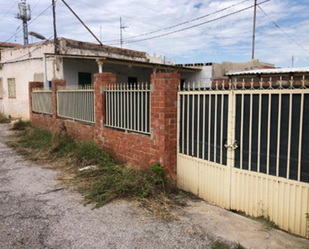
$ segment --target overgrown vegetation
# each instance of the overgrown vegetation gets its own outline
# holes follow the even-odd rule
[[[3,123],[10,123],[11,122],[10,118],[6,117],[1,111],[0,113],[0,124]]]
[[[164,169],[159,164],[155,164],[148,169],[140,170],[120,164],[113,158],[93,143],[77,142],[73,141],[64,130],[55,136],[44,130],[28,126],[25,130],[15,135],[13,140],[9,144],[18,151],[32,160],[51,163],[56,168],[61,169],[61,178],[74,186],[85,195],[85,204],[94,203],[96,208],[106,204],[115,199],[124,198],[133,198],[137,200],[145,207],[152,212],[158,217],[165,219],[171,219],[176,217],[171,211],[171,207],[175,206],[184,205],[184,201],[185,197],[182,191],[178,190],[166,176]],[[79,171],[79,169],[88,166],[96,166],[88,170]]]
[[[235,243],[232,245],[227,244],[227,243],[217,240],[218,241],[214,241],[211,246],[211,249],[246,249],[239,243]]]
[[[20,130],[18,131],[24,130],[28,127],[30,126],[30,122],[28,121],[24,121],[21,119],[19,119],[19,120],[13,123],[12,131],[13,130]]]
[[[266,216],[260,216],[256,218],[254,218],[255,220],[260,222],[264,227],[265,228],[269,230],[272,229],[279,229],[278,225],[275,222],[271,221],[269,215],[264,215]]]

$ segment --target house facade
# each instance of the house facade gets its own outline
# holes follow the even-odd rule
[[[194,68],[176,67],[173,62],[162,60],[162,57],[151,56],[144,52],[99,45],[91,43],[76,41],[63,38],[59,38],[60,54],[54,54],[54,41],[48,41],[32,44],[20,47],[9,48],[1,51],[0,72],[0,88],[2,91],[0,97],[0,111],[13,117],[21,117],[25,119],[29,118],[28,81],[44,82],[44,88],[50,88],[52,79],[65,79],[67,86],[86,85],[91,85],[94,81],[94,74],[100,72],[108,72],[117,74],[117,83],[133,84],[139,82],[150,82],[150,77],[151,73],[161,71],[194,73],[202,68]]]

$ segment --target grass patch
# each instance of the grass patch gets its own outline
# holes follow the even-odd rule
[[[260,216],[256,218],[252,218],[255,220],[261,223],[265,229],[266,228],[268,230],[275,229],[279,229],[278,225],[275,222],[271,221],[269,216],[267,215],[265,216]]]
[[[181,191],[168,179],[162,166],[158,164],[153,165],[147,169],[139,170],[120,164],[113,158],[96,145],[92,143],[78,142],[73,141],[67,134],[64,129],[59,134],[53,135],[47,131],[29,126],[26,126],[25,131],[15,134],[9,145],[13,147],[18,151],[32,160],[51,163],[56,168],[61,169],[65,179],[70,179],[69,183],[77,187],[78,190],[85,195],[85,204],[93,203],[95,208],[101,207],[115,199],[124,198],[136,199],[143,206],[149,210],[156,216],[165,219],[171,219],[176,217],[171,211],[171,207],[180,206],[185,204],[185,194]],[[96,169],[79,171],[80,168],[96,165]]]
[[[19,119],[19,120],[13,123],[12,131],[13,130],[19,131],[24,130],[28,127],[30,126],[30,122],[28,121],[24,121],[21,119]]]
[[[7,117],[1,112],[0,113],[0,124],[3,123],[10,123],[11,121],[11,119]]]
[[[244,247],[239,243],[235,243],[231,245],[221,241],[217,240],[218,241],[214,241],[211,246],[211,249],[245,249],[245,247]]]

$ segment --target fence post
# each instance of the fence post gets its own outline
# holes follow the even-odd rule
[[[59,79],[55,79],[53,80],[52,81],[52,100],[53,112],[52,116],[55,120],[57,117],[57,92],[58,88],[63,87],[67,86],[66,85],[66,81],[64,80]]]
[[[164,166],[170,175],[176,175],[177,145],[177,93],[180,82],[180,74],[163,73],[151,74],[151,83],[153,87],[153,91],[151,94],[151,132],[154,142],[154,146],[157,151],[160,164]]]
[[[115,85],[116,83],[116,74],[108,73],[98,73],[94,75],[94,92],[95,112],[95,122],[96,132],[97,130],[95,138],[96,137],[98,136],[98,132],[102,129],[104,124],[105,124],[106,119],[105,114],[105,96],[103,90],[107,85]]]
[[[43,82],[36,82],[32,81],[28,83],[28,87],[29,101],[29,108],[30,122],[31,120],[33,111],[32,110],[32,92],[34,88],[43,88]]]

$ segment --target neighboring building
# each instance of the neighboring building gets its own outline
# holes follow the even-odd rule
[[[117,74],[117,83],[126,83],[131,84],[137,82],[150,82],[150,74],[161,70],[171,72],[186,73],[194,73],[202,68],[176,67],[172,61],[167,61],[161,57],[151,56],[144,52],[130,50],[84,42],[76,41],[59,37],[60,53],[54,54],[54,41],[45,41],[24,46],[8,48],[1,51],[0,70],[0,93],[0,111],[13,117],[18,117],[29,118],[28,81],[39,81],[44,82],[44,87],[50,87],[51,80],[57,78],[66,80],[68,86],[73,85],[84,85],[93,83],[93,74],[100,72],[109,72]]]
[[[226,80],[229,78],[226,74],[226,72],[247,70],[256,69],[275,68],[275,65],[267,63],[261,62],[256,59],[243,63],[225,61],[221,63],[205,63],[183,64],[177,64],[177,66],[182,67],[199,68],[203,68],[192,75],[192,73],[182,73],[182,82],[200,82],[202,86],[206,86],[208,87],[211,81],[222,80]]]
[[[260,82],[264,82],[263,85],[267,84],[271,79],[273,86],[277,86],[281,83],[282,87],[286,87],[290,86],[292,79],[294,86],[300,86],[305,77],[308,81],[309,73],[309,67],[305,67],[301,68],[284,68],[262,69],[249,70],[235,71],[226,72],[226,76],[233,81],[244,82],[248,83],[253,81],[256,86]]]
[[[23,45],[15,43],[0,42],[0,50],[2,50],[10,48],[19,47]]]

